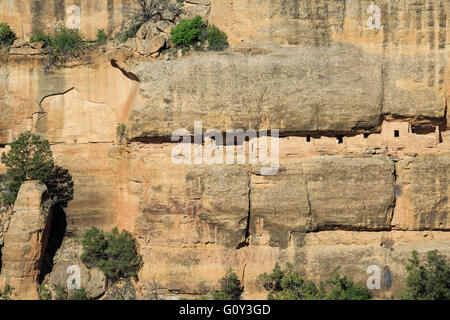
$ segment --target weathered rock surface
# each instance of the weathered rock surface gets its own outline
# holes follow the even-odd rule
[[[34,181],[28,181],[23,183],[19,191],[8,229],[4,237],[4,246],[2,249],[2,267],[0,277],[0,287],[2,287],[7,283],[14,287],[19,299],[37,299],[37,282],[42,265],[42,261],[48,239],[50,229],[51,209],[51,201],[47,199],[47,188],[43,183]]]
[[[393,225],[397,228],[407,230],[423,230],[436,229],[449,230],[450,226],[449,207],[450,186],[449,182],[450,176],[450,154],[440,156],[432,155],[421,157],[407,157],[398,162],[397,167],[398,180],[396,189],[398,200],[394,216]]]
[[[70,277],[79,271],[80,281],[81,288],[85,289],[87,297],[91,299],[99,298],[105,293],[106,289],[107,281],[104,273],[96,268],[89,269],[81,262],[80,257],[82,250],[81,244],[69,238],[66,238],[55,256],[52,271],[44,281],[48,285],[55,287],[59,285],[66,286]]]
[[[322,230],[342,229],[357,230],[384,230],[389,229],[395,204],[394,185],[394,163],[385,157],[357,158],[327,157],[316,157],[284,167],[281,173],[275,176],[253,176],[251,180],[252,185],[250,198],[251,204],[252,243],[256,245],[266,245],[283,248],[287,247],[293,233],[301,233]]]

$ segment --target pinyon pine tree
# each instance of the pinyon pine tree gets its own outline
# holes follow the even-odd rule
[[[9,177],[8,188],[8,192],[4,192],[3,196],[5,203],[13,204],[16,198],[21,185],[24,181],[31,180],[38,180],[44,182],[48,181],[48,176],[54,165],[50,144],[47,140],[44,140],[39,136],[28,131],[21,134],[16,141],[10,144],[11,150],[7,153],[2,153],[1,161],[7,168],[7,176]]]

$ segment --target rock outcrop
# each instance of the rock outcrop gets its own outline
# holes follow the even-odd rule
[[[51,201],[47,196],[47,188],[43,183],[35,181],[28,181],[23,183],[19,191],[7,231],[4,237],[4,245],[2,249],[2,267],[0,277],[0,288],[7,284],[14,287],[19,299],[37,299],[37,294],[38,280],[42,266],[42,262],[46,247],[50,230],[51,210]]]

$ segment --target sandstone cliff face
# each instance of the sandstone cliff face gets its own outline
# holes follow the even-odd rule
[[[37,282],[42,266],[42,260],[46,248],[50,230],[51,210],[51,201],[47,197],[47,188],[43,183],[34,181],[28,181],[23,183],[19,191],[4,239],[4,245],[2,249],[2,265],[0,277],[0,288],[7,284],[15,288],[15,293],[18,294],[17,298],[22,299],[37,299]]]
[[[145,262],[139,277],[142,288],[150,288],[156,282],[161,292],[169,294],[201,294],[212,288],[228,266],[235,268],[243,280],[246,298],[264,298],[265,294],[256,280],[258,274],[270,270],[276,262],[292,261],[308,278],[324,280],[335,266],[341,265],[344,272],[364,283],[369,265],[387,266],[395,274],[391,293],[400,289],[405,273],[404,266],[412,249],[422,252],[435,249],[450,255],[449,216],[450,133],[448,127],[447,103],[450,93],[449,48],[450,8],[447,1],[376,1],[382,13],[379,28],[367,28],[369,1],[273,1],[214,0],[188,2],[189,10],[196,10],[227,33],[232,46],[224,52],[194,52],[178,58],[136,58],[124,45],[118,49],[110,45],[66,66],[49,67],[46,57],[38,53],[31,56],[3,52],[0,73],[0,145],[8,144],[22,131],[31,129],[50,140],[57,164],[70,170],[75,182],[74,199],[66,210],[69,233],[79,235],[93,225],[106,229],[116,226],[132,231],[137,238]],[[175,143],[169,143],[172,131],[183,128],[193,134],[194,121],[201,121],[204,129],[280,129],[280,172],[273,176],[261,176],[260,165],[176,165],[170,160]],[[121,27],[125,2],[111,1],[96,3],[81,1],[81,31],[93,38],[100,27],[113,32]],[[38,25],[32,1],[2,1],[0,19],[21,30],[15,17],[22,12],[23,38],[27,39]],[[51,2],[44,5],[48,29],[53,22],[68,19]],[[50,277],[63,281],[66,264],[77,260],[61,253],[61,264]],[[119,145],[115,127],[120,123],[126,123],[126,143]]]

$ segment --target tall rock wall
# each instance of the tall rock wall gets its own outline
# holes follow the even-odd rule
[[[449,255],[449,213],[450,136],[447,107],[450,90],[449,52],[450,8],[447,1],[341,1],[193,0],[186,4],[190,13],[198,12],[227,33],[232,46],[223,52],[194,51],[184,56],[138,57],[126,43],[97,48],[79,59],[58,67],[49,65],[48,57],[38,50],[31,55],[13,51],[2,53],[0,75],[0,145],[7,145],[22,131],[31,129],[50,140],[57,164],[70,170],[75,182],[74,199],[66,209],[68,234],[80,235],[92,225],[106,229],[116,226],[132,231],[137,238],[144,265],[139,276],[141,288],[154,287],[154,279],[161,291],[170,294],[202,294],[214,286],[227,267],[234,267],[245,284],[245,298],[265,298],[265,292],[257,281],[257,274],[271,270],[275,262],[294,262],[307,278],[323,281],[337,265],[362,283],[366,282],[368,265],[387,267],[395,274],[390,293],[401,289],[408,257],[413,249],[423,252],[435,249]],[[202,131],[215,128],[224,133],[228,129],[280,129],[279,148],[280,171],[272,176],[261,175],[261,164],[208,165],[176,164],[170,159],[177,143],[169,141],[174,130],[183,129],[194,135],[194,121],[202,121]],[[127,1],[78,2],[81,9],[81,31],[92,38],[98,29],[119,30]],[[26,39],[38,25],[32,6],[35,1],[0,1],[0,20],[9,22],[21,38]],[[68,18],[60,13],[73,2],[65,1],[57,11],[54,2],[45,2],[45,25]],[[126,124],[125,138],[121,146],[115,129],[120,122]],[[240,148],[232,144],[223,146],[226,151]],[[250,141],[243,143],[248,160]]]

